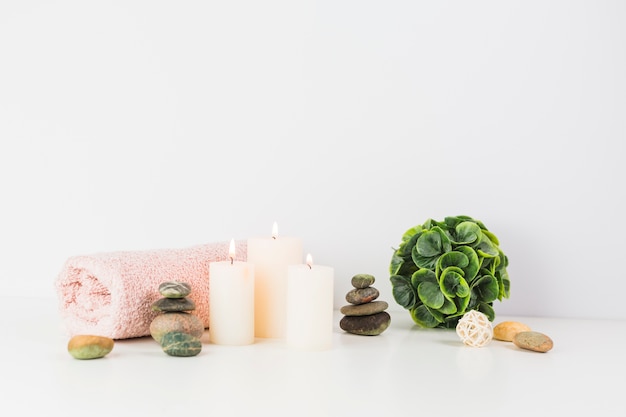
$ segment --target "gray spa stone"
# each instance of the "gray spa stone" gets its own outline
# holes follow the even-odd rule
[[[161,298],[152,303],[152,310],[160,312],[173,312],[190,311],[195,310],[195,303],[191,299],[185,298]]]
[[[340,328],[346,332],[358,335],[373,336],[379,335],[387,329],[390,323],[391,319],[390,315],[384,311],[373,315],[363,316],[344,316],[340,322]]]
[[[169,281],[171,282],[164,282],[160,285],[158,289],[160,293],[163,297],[170,298],[183,298],[188,296],[191,292],[191,288],[189,284],[182,282]]]
[[[356,305],[346,305],[340,308],[340,312],[347,316],[363,316],[375,314],[383,311],[388,308],[388,303],[384,301],[373,301],[368,303]]]

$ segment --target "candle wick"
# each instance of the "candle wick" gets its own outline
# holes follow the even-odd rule
[[[272,236],[272,239],[275,240],[276,240],[276,236]]]
[[[312,269],[312,265],[311,264],[307,264],[307,266],[310,268],[308,269]]]
[[[232,257],[230,257],[230,259],[231,263],[230,261],[231,265],[232,265],[234,261],[234,258]]]

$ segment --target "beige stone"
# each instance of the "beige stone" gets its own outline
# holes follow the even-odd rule
[[[150,334],[160,345],[165,334],[172,332],[185,333],[197,338],[201,338],[204,331],[204,327],[202,321],[195,315],[185,312],[168,312],[159,315],[154,318],[150,325]]]
[[[511,342],[517,333],[524,331],[531,331],[530,327],[523,323],[515,321],[503,321],[494,326],[493,333],[493,338],[497,340]]]
[[[114,340],[106,337],[95,335],[76,335],[69,340],[68,345],[68,351],[75,359],[97,359],[105,356],[112,351],[114,344]]]
[[[517,333],[513,339],[513,343],[517,346],[521,348],[538,352],[547,352],[553,348],[553,343],[552,339],[548,336],[542,333],[534,331],[524,331]]]

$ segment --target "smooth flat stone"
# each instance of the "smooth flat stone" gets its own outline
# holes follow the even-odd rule
[[[373,315],[365,316],[344,316],[340,322],[340,328],[346,332],[358,335],[372,336],[379,335],[387,329],[390,323],[391,319],[390,315],[384,311]]]
[[[361,304],[368,303],[374,300],[379,297],[379,290],[373,287],[368,287],[366,288],[359,288],[351,290],[347,293],[345,298],[348,303],[356,305]]]
[[[521,348],[533,351],[545,353],[552,349],[553,345],[553,342],[550,337],[542,333],[534,331],[523,331],[515,334],[512,341],[517,346]]]
[[[340,308],[340,312],[347,316],[362,316],[375,314],[383,311],[388,308],[388,303],[384,301],[373,301],[368,303],[356,305],[346,305]]]
[[[159,292],[163,297],[170,298],[183,298],[188,296],[191,292],[191,288],[189,284],[182,282],[171,281],[160,284],[159,288]]]
[[[195,310],[195,303],[191,299],[187,298],[161,298],[152,303],[152,310],[162,312],[172,312],[191,311]]]
[[[367,274],[358,274],[354,276],[353,276],[351,280],[351,283],[354,288],[361,289],[366,288],[370,286],[375,282],[375,278],[373,275]]]
[[[202,344],[200,338],[185,333],[177,332],[171,332],[164,335],[161,342],[162,351],[171,356],[186,357],[194,356],[200,353],[202,349]]]
[[[150,324],[150,334],[160,345],[165,334],[174,332],[185,333],[198,338],[202,337],[204,330],[204,326],[200,318],[190,313],[184,312],[168,312],[156,316]]]
[[[92,335],[76,335],[69,340],[67,350],[75,359],[97,359],[105,356],[112,351],[114,344],[114,340],[107,337]]]
[[[532,329],[527,325],[523,323],[515,321],[504,321],[499,323],[493,327],[493,338],[497,340],[511,342],[516,334],[522,331],[531,331]]]

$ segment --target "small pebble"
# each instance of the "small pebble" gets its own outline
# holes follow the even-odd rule
[[[361,289],[366,288],[370,286],[375,282],[375,278],[373,275],[367,274],[358,274],[354,276],[353,276],[351,280],[351,283],[354,288]]]
[[[373,287],[368,287],[366,288],[360,288],[354,289],[348,292],[345,297],[347,302],[354,305],[369,303],[379,297],[379,290]]]
[[[112,351],[114,344],[114,340],[107,337],[92,335],[76,335],[69,340],[67,348],[69,353],[76,359],[97,359],[105,356]]]
[[[191,299],[187,298],[161,298],[152,303],[152,310],[160,312],[171,312],[192,311],[196,308],[195,304]]]
[[[542,333],[534,331],[523,331],[516,334],[512,340],[515,345],[521,348],[529,350],[543,353],[547,352],[553,348],[553,342],[550,337]]]
[[[163,297],[170,298],[183,298],[188,296],[191,292],[191,287],[188,283],[171,281],[172,282],[165,282],[161,284],[158,289],[160,293]]]
[[[164,335],[161,342],[162,350],[170,356],[187,357],[198,355],[202,349],[202,344],[200,339],[189,334],[181,332],[171,332]]]
[[[355,305],[346,305],[340,308],[340,312],[347,316],[362,316],[375,314],[383,311],[388,308],[388,303],[384,301],[371,301],[373,302],[363,304]]]
[[[513,321],[503,321],[494,326],[493,331],[493,338],[497,340],[511,342],[516,334],[522,331],[529,331],[532,329],[524,323]]]

